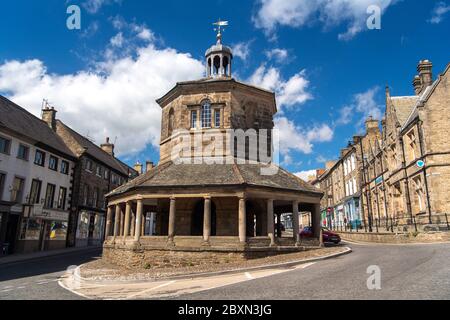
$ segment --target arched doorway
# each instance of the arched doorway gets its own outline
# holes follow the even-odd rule
[[[193,210],[191,217],[191,236],[203,236],[204,210],[204,200],[200,200],[202,201],[197,202]],[[213,201],[211,201],[211,236],[216,236],[217,232],[216,217],[216,207]]]

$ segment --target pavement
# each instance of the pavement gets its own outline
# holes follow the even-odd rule
[[[85,298],[106,299],[131,299],[218,300],[265,300],[281,299],[296,300],[312,300],[324,299],[329,300],[352,299],[356,300],[401,299],[450,299],[450,244],[402,245],[377,245],[345,243],[354,251],[350,254],[327,260],[287,267],[276,267],[269,269],[190,279],[169,280],[128,284],[105,284],[93,283],[90,287],[80,283],[79,288],[73,288],[69,291],[58,285],[58,278],[63,286],[68,274],[65,270],[71,265],[78,265],[96,258],[100,252],[74,253],[63,258],[49,257],[29,263],[23,262],[7,266],[0,266],[0,299],[81,299]],[[378,266],[381,273],[380,290],[369,290],[367,284],[370,275],[366,272],[370,266]]]
[[[71,266],[86,263],[101,256],[101,248],[83,248],[85,249],[67,250],[37,255],[29,255],[15,256],[14,259],[3,260],[0,264],[0,300],[76,300],[83,299],[78,295],[74,294],[66,290],[58,285],[58,280],[65,274],[67,269]],[[1,259],[7,259],[8,257]]]

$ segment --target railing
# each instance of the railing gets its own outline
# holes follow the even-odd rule
[[[427,215],[410,215],[404,214],[391,217],[380,217],[382,218],[374,217],[369,219],[357,220],[346,222],[340,221],[327,223],[327,227],[338,232],[351,232],[386,233],[394,233],[428,231],[450,231],[450,216],[446,213],[441,214],[435,214],[430,217]]]

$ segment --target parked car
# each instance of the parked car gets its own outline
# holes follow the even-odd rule
[[[341,238],[338,234],[333,232],[327,228],[323,227],[322,229],[323,241],[325,243],[331,243],[338,244],[341,242]],[[311,227],[305,227],[300,233],[300,237],[303,238],[312,238],[313,236],[313,231]]]

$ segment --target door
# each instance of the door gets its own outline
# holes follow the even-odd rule
[[[5,252],[6,254],[10,254],[14,253],[18,230],[20,220],[20,216],[18,215],[13,214],[9,214],[7,223],[5,240],[4,244],[5,248]]]

